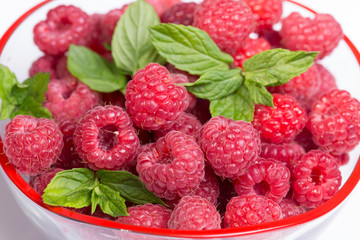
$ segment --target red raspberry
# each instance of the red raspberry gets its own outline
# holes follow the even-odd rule
[[[312,150],[304,155],[298,163],[293,167],[293,176],[294,180],[293,185],[293,196],[295,200],[305,207],[310,208],[318,207],[336,194],[341,184],[342,177],[336,159],[329,154],[325,152],[317,150]]]
[[[183,74],[176,74],[172,73],[171,76],[171,77],[173,80],[173,82],[178,84],[185,83],[189,83],[189,80],[187,76]],[[196,103],[197,100],[195,96],[189,92],[187,92],[188,106],[186,110],[186,111],[190,111],[195,107]]]
[[[320,52],[317,58],[321,59],[330,54],[337,46],[339,42],[343,37],[343,33],[340,25],[331,15],[327,14],[317,14],[314,19],[306,18],[302,17],[299,13],[295,12],[296,13],[292,13],[282,21],[282,28],[280,32],[282,39],[283,43],[287,49],[293,50],[316,51]]]
[[[159,16],[160,16],[168,9],[174,5],[181,2],[181,0],[146,0],[149,4],[153,5],[154,8],[158,15]]]
[[[290,172],[288,168],[281,162],[271,159],[260,161],[249,167],[245,173],[245,174],[237,178],[234,182],[235,189],[239,196],[246,195],[261,195],[266,197],[278,203],[285,197],[288,192],[290,188]]]
[[[196,82],[198,80],[199,76],[193,75],[190,74],[184,71],[180,70],[176,68],[175,67],[175,66],[169,63],[168,62],[165,66],[171,74],[180,74],[184,75],[188,78],[188,82]]]
[[[255,129],[259,131],[262,140],[269,141],[269,142],[278,144],[291,142],[295,137],[304,127],[307,120],[307,115],[305,111],[301,108],[294,98],[290,96],[277,94],[273,94],[274,108],[267,106],[259,104],[256,105],[255,108],[254,118],[252,123]]]
[[[245,1],[251,9],[253,13],[253,15],[255,22],[256,32],[260,32],[264,30],[272,29],[272,27],[275,23],[279,22],[283,11],[283,0],[245,0]]]
[[[103,42],[105,42],[109,44],[111,44],[112,39],[115,28],[118,22],[121,17],[125,12],[129,4],[127,4],[122,7],[123,8],[118,9],[114,9],[105,14],[100,20],[100,27],[102,31],[102,36]]]
[[[154,147],[141,153],[140,154],[137,159],[137,170],[140,180],[145,183],[146,187],[160,197],[170,200],[176,199],[178,194],[186,195],[192,192],[192,190],[196,188],[204,177],[204,157],[200,148],[193,137],[177,131],[170,131],[166,136],[159,139]]]
[[[109,170],[122,168],[130,162],[138,149],[140,144],[134,128],[133,128],[132,123],[126,112],[120,107],[110,105],[103,107],[97,107],[87,113],[80,121],[77,125],[74,135],[74,141],[78,152],[83,161],[89,164],[89,167],[95,170],[100,169],[107,169]]]
[[[244,174],[246,170],[257,158],[260,151],[260,140],[258,132],[253,127],[251,124],[243,121],[236,121],[221,116],[213,118],[203,126],[201,132],[200,145],[205,154],[205,158],[207,159],[209,164],[214,170],[217,175],[221,177],[234,179]]]
[[[67,67],[67,56],[65,55],[60,58],[59,58],[55,67],[57,79],[62,79],[72,77],[72,76]]]
[[[319,74],[320,78],[320,82],[318,91],[315,93],[313,97],[311,103],[311,107],[315,101],[319,99],[322,95],[331,91],[331,90],[338,89],[335,77],[331,74],[329,70],[328,70],[322,65],[318,63],[315,64]]]
[[[62,135],[55,122],[51,120],[43,118],[38,119],[32,116],[18,115],[11,120],[5,127],[4,152],[9,160],[20,173],[32,176],[43,173],[48,170],[57,159],[61,152],[63,146]]]
[[[244,1],[240,0],[204,0],[197,8],[194,15],[194,26],[206,31],[218,46],[222,50],[231,54],[234,54],[237,49],[242,46],[249,35],[254,29],[254,21],[252,11]]]
[[[348,153],[344,153],[340,155],[332,155],[337,161],[340,167],[341,166],[345,165],[349,162],[350,158],[349,154]]]
[[[116,221],[120,223],[139,226],[157,228],[167,228],[167,224],[169,219],[172,212],[171,210],[161,205],[148,203],[148,204],[134,206],[127,209],[129,216],[122,216],[117,218]]]
[[[165,11],[161,16],[161,22],[166,23],[170,23],[186,25],[192,25],[193,23],[195,10],[198,5],[197,3],[191,2],[187,3],[181,2],[174,5]]]
[[[135,75],[133,79],[128,83],[125,97],[126,99],[126,107],[127,111],[132,118],[136,126],[146,130],[164,130],[170,127],[180,116],[184,110],[188,107],[187,90],[182,86],[176,86],[170,76],[170,74],[166,68],[156,63],[152,63],[147,65],[144,69],[139,70]]]
[[[256,195],[249,196],[243,196],[233,197],[228,204],[226,210],[224,218],[224,224],[226,228],[247,226],[270,222],[282,219],[282,211],[279,205],[273,201],[265,197]]]
[[[276,160],[280,161],[286,164],[287,168],[291,166],[293,162],[299,160],[305,152],[304,148],[302,146],[295,142],[280,144],[275,144],[263,142],[261,145],[262,152],[260,153],[260,157],[267,159],[272,158]]]
[[[89,34],[88,34],[84,40],[85,44],[84,45],[94,51],[100,54],[102,54],[107,51],[106,50],[104,46],[104,43],[102,30],[103,26],[101,26],[102,19],[104,18],[104,14],[99,14],[95,13],[95,14],[90,15],[89,20],[90,29],[91,29]]]
[[[29,185],[37,192],[41,195],[43,195],[45,189],[52,179],[56,174],[57,173],[63,171],[63,169],[57,168],[51,168],[46,172],[36,176],[31,177],[30,180]]]
[[[181,132],[194,137],[197,142],[200,138],[200,130],[202,126],[202,125],[198,119],[193,115],[189,113],[184,112],[175,122],[170,128],[163,131],[155,131],[155,139],[159,139],[159,138],[164,136],[169,132],[173,130]]]
[[[48,90],[45,94],[46,99],[43,105],[52,113],[53,117],[56,121],[69,120],[77,120],[81,118],[87,111],[91,109],[99,103],[99,97],[97,93],[91,90],[84,84],[78,81],[74,78],[70,77],[65,79],[59,80],[52,80],[48,86]]]
[[[29,71],[29,76],[32,77],[34,76],[38,73],[49,73],[50,75],[50,79],[55,79],[56,77],[56,72],[55,70],[58,60],[56,57],[49,55],[45,55],[35,60],[37,61],[33,62],[31,67]]]
[[[257,54],[266,50],[272,49],[269,43],[263,38],[254,39],[248,38],[244,43],[243,47],[238,48],[235,54],[234,56],[233,54],[234,61],[233,63],[234,67],[240,67],[242,68],[243,63],[248,59]]]
[[[184,196],[180,201],[173,211],[169,220],[168,225],[168,229],[189,230],[207,230],[220,229],[221,219],[220,215],[217,211],[215,206],[205,199],[199,196]]]
[[[267,40],[273,49],[276,48],[282,48],[281,37],[279,31],[273,30],[274,29],[271,29],[267,30],[263,30],[258,34],[259,36],[259,38],[263,38]]]
[[[322,96],[313,106],[312,111],[309,116],[309,120],[307,126],[313,135],[314,142],[324,150],[333,154],[338,155],[351,151],[360,141],[360,104],[358,100],[354,98],[352,98],[349,92],[342,90],[333,90]]]
[[[59,55],[65,53],[68,49],[71,44],[78,44],[90,33],[89,16],[80,9],[76,7],[71,5],[67,6],[61,5],[51,10],[47,13],[47,19],[38,23],[34,28],[34,39],[35,43],[41,50],[47,54],[52,55]]]
[[[299,206],[297,202],[293,200],[289,199],[283,199],[279,204],[282,210],[283,219],[295,216],[302,214],[306,212],[306,208],[302,206]]]

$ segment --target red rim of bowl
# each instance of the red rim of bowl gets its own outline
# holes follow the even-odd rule
[[[252,226],[214,230],[196,231],[173,230],[167,229],[159,229],[127,225],[74,212],[65,208],[59,207],[55,207],[44,204],[40,195],[31,188],[28,184],[9,162],[2,150],[4,146],[0,138],[0,163],[4,171],[11,181],[17,186],[19,190],[39,206],[63,217],[73,220],[98,226],[121,230],[126,230],[143,234],[166,236],[171,237],[194,238],[201,238],[232,237],[249,235],[257,233],[261,233],[288,228],[294,226],[307,223],[326,214],[337,207],[352,191],[360,180],[360,157],[352,173],[347,181],[335,196],[319,207],[300,215],[293,217],[273,222]],[[38,9],[53,0],[46,0],[32,8],[15,21],[5,33],[0,40],[0,55],[8,40],[20,24],[30,15]],[[344,40],[351,50],[360,66],[360,54],[352,42],[344,35]],[[297,5],[315,14],[316,12],[309,8],[291,0],[284,0]]]

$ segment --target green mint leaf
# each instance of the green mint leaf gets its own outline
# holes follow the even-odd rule
[[[125,95],[125,92],[127,81],[126,77],[112,64],[98,54],[87,48],[82,46],[71,45],[69,49],[68,56],[67,64],[68,68],[72,75],[76,77],[90,88],[93,90],[100,92],[113,92],[119,90]]]
[[[240,120],[251,122],[253,118],[254,114],[254,103],[251,97],[249,92],[246,87],[242,86],[237,92],[231,94],[226,97],[219,99],[211,100],[210,105],[210,111],[213,117],[218,116],[223,116],[227,118],[235,120],[235,121]]]
[[[151,27],[150,30],[152,41],[159,54],[176,67],[181,70],[186,71],[194,75],[201,75],[209,71],[226,70],[229,68],[229,64],[233,62],[233,58],[229,55],[222,52],[206,32],[194,27],[172,24],[159,24],[159,25]]]
[[[10,101],[11,97],[11,92],[13,87],[18,84],[17,78],[16,78],[15,74],[11,72],[9,68],[5,67],[5,66],[0,64],[0,97],[2,100],[6,100]]]
[[[129,74],[135,74],[137,70],[144,67],[149,63],[157,59],[152,53],[156,54],[150,38],[150,34],[148,30],[149,27],[160,23],[160,20],[153,7],[143,0],[139,0],[129,5],[125,12],[121,17],[115,29],[112,41],[112,55],[117,67]]]
[[[33,97],[29,96],[27,96],[21,104],[17,106],[16,110],[13,111],[11,115],[11,119],[18,115],[30,115],[39,118],[45,118],[52,119],[52,115],[50,111],[46,108],[42,106],[42,104],[36,101]]]
[[[192,83],[183,84],[187,89],[190,92],[199,98],[212,100],[222,98],[227,96],[233,93],[239,89],[243,83],[243,78],[240,74],[241,70],[239,69],[231,69],[227,70],[210,72],[207,72],[200,77],[196,82]]]
[[[140,181],[138,177],[126,171],[113,171],[101,170],[97,172],[98,179],[99,178],[101,183],[121,193],[122,196],[127,200],[134,203],[139,204],[151,203],[160,204],[166,206],[164,202],[147,189],[144,184]]]
[[[57,173],[48,185],[44,191],[43,198],[44,203],[54,206],[58,206],[78,208],[86,207],[90,205],[91,201],[92,191],[96,182],[96,177],[92,170],[83,168],[79,168],[77,169],[67,170]]]
[[[308,68],[312,66],[316,57],[319,52],[312,52],[298,51],[294,52],[289,50],[283,49],[271,49],[257,54],[244,62],[243,67],[244,71],[242,73],[246,80],[258,83],[262,85],[270,86],[275,86],[284,84],[293,78],[305,72]]]
[[[266,87],[260,84],[248,81],[245,81],[245,85],[249,92],[253,100],[256,104],[262,104],[267,106],[274,107],[273,101],[273,97],[271,93],[267,91]]]
[[[100,191],[98,191],[94,190],[99,186],[97,185],[92,192],[91,199],[91,214],[95,214],[94,213],[97,207],[100,202],[101,199],[100,196],[96,193]]]
[[[23,85],[28,85],[29,87],[28,86],[27,96],[33,97],[35,101],[42,104],[45,99],[45,94],[48,88],[48,84],[50,80],[50,76],[49,73],[39,73],[35,75],[35,76],[28,79],[23,82]]]
[[[4,120],[10,118],[12,113],[15,109],[15,105],[12,104],[5,99],[3,99],[1,104],[0,119],[0,120]]]
[[[119,192],[118,192],[114,190],[109,187],[102,184],[99,184],[99,185],[95,187],[94,192],[98,195],[99,201],[99,205],[101,209],[104,213],[108,214],[114,217],[125,216],[129,216],[126,209],[125,200],[120,196]]]

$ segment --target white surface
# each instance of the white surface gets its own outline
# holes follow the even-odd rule
[[[0,176],[0,190],[1,194],[0,207],[0,240],[7,240],[30,239],[45,240],[47,239],[35,228],[18,207],[17,204],[10,194],[8,187],[5,184]],[[308,236],[306,240],[326,239],[331,240],[343,239],[350,240],[360,239],[360,228],[358,218],[360,211],[360,186],[358,186],[351,195],[343,207],[339,210],[335,219],[327,226],[325,230],[318,234]],[[341,1],[335,0],[297,0],[300,2],[320,12],[327,13],[331,13],[341,24],[346,35],[351,39],[358,49],[360,49],[360,33],[358,25],[360,21],[360,16],[359,12],[360,2],[357,0],[345,0]],[[12,0],[2,4],[0,8],[0,37],[5,32],[12,22],[28,9],[42,0]]]

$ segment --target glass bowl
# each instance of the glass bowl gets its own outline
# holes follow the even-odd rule
[[[279,221],[253,226],[228,229],[201,231],[186,231],[162,229],[157,229],[126,225],[73,212],[65,208],[48,206],[42,202],[41,196],[28,185],[27,178],[23,178],[12,166],[2,151],[3,147],[2,141],[0,139],[0,163],[2,167],[0,171],[19,205],[26,215],[51,239],[84,239],[88,240],[133,239],[146,239],[150,240],[161,239],[244,239],[248,240],[267,239],[297,239],[314,231],[318,232],[334,216],[336,211],[341,206],[357,184],[360,178],[360,146],[350,153],[350,162],[341,168],[343,179],[342,187],[334,197],[319,207],[300,215]],[[46,0],[28,11],[16,21],[12,25],[0,40],[0,63],[9,67],[16,75],[18,79],[23,80],[28,77],[28,71],[32,62],[42,55],[33,42],[32,30],[34,25],[45,17],[48,10],[60,4],[73,4],[80,7],[89,13],[105,13],[111,9],[118,8],[129,1],[102,1],[100,6],[96,0],[78,0],[75,4],[70,0],[60,0],[54,1]],[[324,59],[321,63],[331,71],[337,80],[339,88],[347,90],[355,97],[360,99],[360,88],[353,87],[360,76],[360,54],[350,40],[345,36],[331,56]],[[315,11],[289,0],[284,3],[284,16],[295,10],[306,16],[311,16]],[[8,121],[0,121],[0,133],[3,138],[4,128]]]

